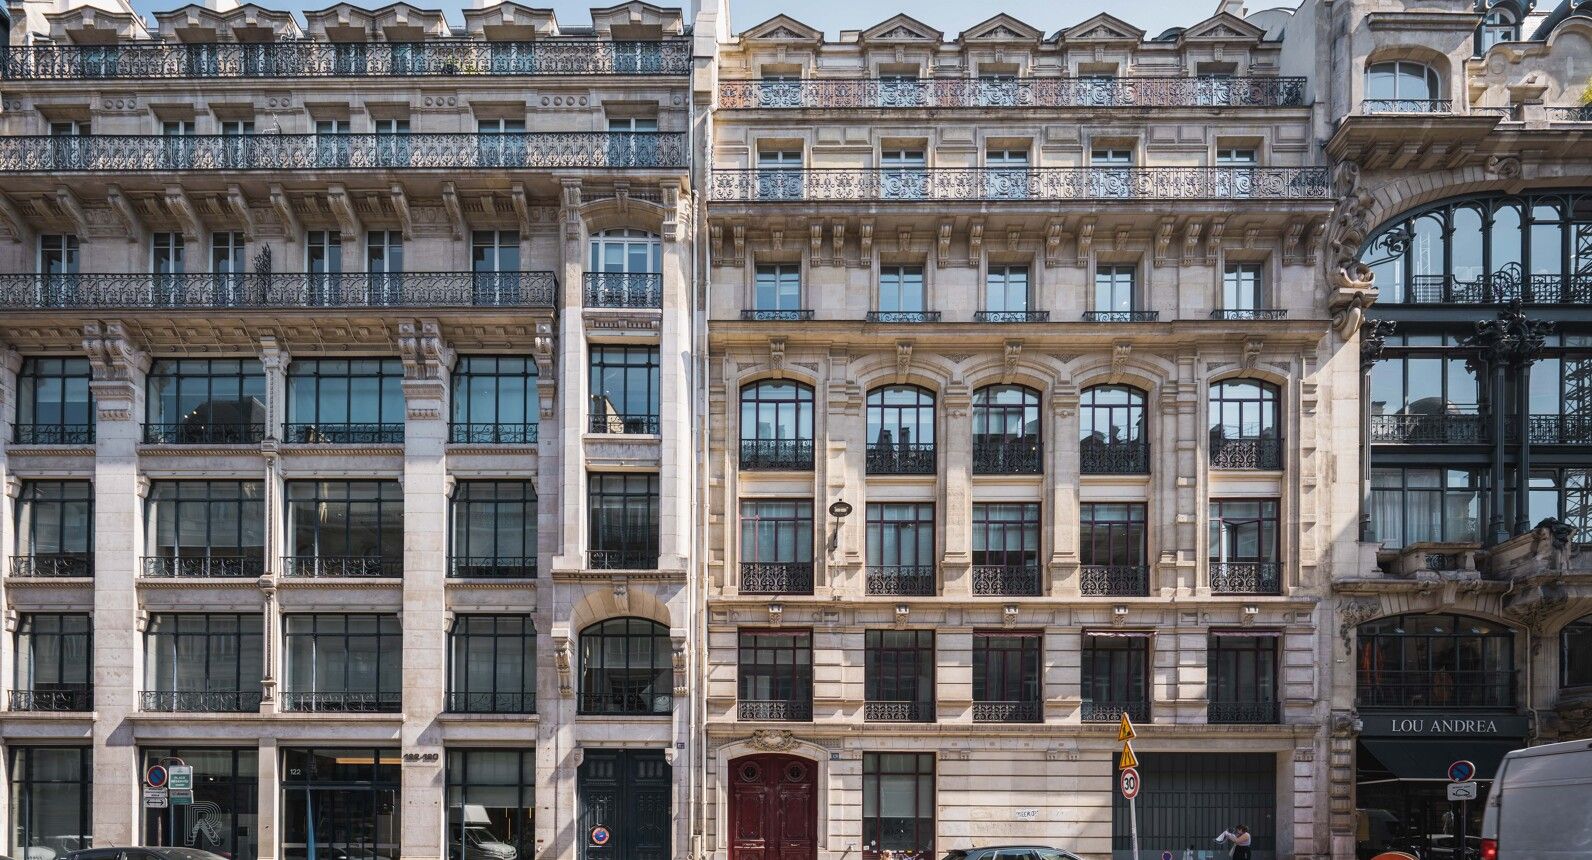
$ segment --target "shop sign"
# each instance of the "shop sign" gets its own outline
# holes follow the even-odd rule
[[[1494,716],[1427,714],[1377,715],[1361,714],[1360,719],[1363,727],[1361,733],[1365,736],[1414,737],[1481,737],[1522,738],[1527,734],[1528,726],[1527,718],[1519,715],[1498,715]]]

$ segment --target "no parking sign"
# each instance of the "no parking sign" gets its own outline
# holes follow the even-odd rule
[[[605,846],[611,839],[611,832],[606,826],[598,825],[590,829],[589,838],[592,845],[597,846]]]

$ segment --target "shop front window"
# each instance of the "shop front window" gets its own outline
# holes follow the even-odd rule
[[[92,752],[88,746],[38,747],[12,746],[9,757],[11,838],[9,855],[20,860],[44,860],[92,846],[91,824]]]
[[[156,764],[185,764],[193,769],[193,803],[143,811],[144,845],[184,847],[205,851],[233,860],[255,860],[258,840],[258,751],[252,748],[157,748],[143,748],[139,774]]]
[[[1373,621],[1358,627],[1357,704],[1360,709],[1406,708],[1448,711],[1458,709],[1510,709],[1515,705],[1514,678],[1514,633],[1497,623],[1465,615],[1403,615]]]
[[[535,849],[534,822],[535,755],[533,750],[448,750],[446,763],[448,834],[447,860],[513,860],[532,857]]]
[[[399,856],[400,810],[400,756],[398,750],[361,748],[331,749],[288,748],[283,751],[282,850],[283,860],[395,860]]]
[[[935,790],[935,759],[933,753],[863,753],[862,857],[866,860],[928,860],[934,852]]]

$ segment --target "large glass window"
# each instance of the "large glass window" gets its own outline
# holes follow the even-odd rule
[[[313,359],[296,359],[289,365],[287,441],[322,443],[399,443],[403,441],[404,422],[403,373],[401,362],[396,359]]]
[[[535,853],[535,751],[526,749],[487,749],[471,750],[449,749],[446,765],[448,831],[448,860],[508,860],[533,857]]]
[[[401,759],[399,749],[342,748],[287,748],[282,751],[282,848],[284,860],[349,860],[398,857],[401,827],[400,784]]]
[[[926,165],[925,152],[921,149],[885,148],[881,152],[880,196],[884,199],[921,199],[927,196],[929,180]],[[915,78],[903,81],[880,82],[886,94],[901,94],[906,86],[913,104],[923,96],[921,86]]]
[[[95,417],[90,387],[91,373],[87,358],[30,357],[23,360],[17,381],[17,413],[14,440],[17,444],[91,444],[95,437]]]
[[[1458,709],[1511,709],[1515,702],[1514,657],[1514,633],[1502,625],[1474,617],[1445,614],[1421,614],[1390,617],[1362,624],[1358,629],[1357,682],[1357,706],[1362,709],[1391,708],[1448,711]]]
[[[974,503],[972,510],[973,545],[972,554],[973,593],[992,595],[1039,595],[1042,589],[1039,555],[1040,505],[1036,503]]]
[[[865,632],[865,719],[869,721],[914,722],[931,722],[935,720],[935,653],[934,630],[893,630],[871,629]]]
[[[614,434],[659,434],[659,351],[657,347],[597,346],[590,347],[590,432]]]
[[[1370,429],[1372,442],[1382,444],[1473,444],[1486,441],[1488,435],[1484,417],[1480,413],[1480,393],[1475,375],[1465,354],[1426,351],[1389,355],[1374,364],[1371,374]]]
[[[145,442],[175,444],[255,443],[265,435],[265,377],[260,361],[256,359],[182,359],[155,361],[148,375],[147,417],[144,430]]]
[[[1592,336],[1565,335],[1560,338],[1550,338],[1549,346],[1556,346],[1555,341],[1562,341],[1562,347],[1544,353],[1531,368],[1528,400],[1530,436],[1533,444],[1592,444],[1592,353],[1586,349],[1592,346]],[[1589,226],[1588,238],[1592,240],[1592,226]]]
[[[772,593],[811,594],[813,585],[813,504],[809,499],[792,500],[747,500],[741,504],[740,591],[744,593]]]
[[[765,380],[742,386],[740,406],[740,468],[744,470],[784,470],[805,471],[813,468],[814,444],[814,395],[812,387],[789,380]]]
[[[894,860],[931,860],[935,853],[935,758],[933,753],[886,753],[864,752],[863,759],[862,857],[866,860],[883,860],[887,855]]]
[[[1139,503],[1085,503],[1080,506],[1080,589],[1082,594],[1094,596],[1148,596],[1148,571],[1146,529],[1146,505]]]
[[[1371,513],[1376,535],[1389,549],[1422,542],[1444,542],[1472,543],[1480,541],[1481,529],[1480,509],[1485,481],[1482,471],[1461,469],[1376,467],[1371,470]]]
[[[629,229],[611,229],[592,236],[590,243],[590,256],[585,281],[587,307],[623,307],[658,308],[662,304],[661,243],[658,236],[641,230]]]
[[[258,750],[254,748],[188,748],[146,747],[141,750],[140,775],[153,765],[182,763],[193,768],[193,804],[142,810],[144,845],[186,847],[217,854],[230,860],[253,860],[257,855],[258,827]]]
[[[85,577],[93,574],[93,485],[86,481],[30,481],[23,482],[17,499],[16,552],[11,561],[11,576]]]
[[[1121,631],[1083,633],[1082,672],[1082,705],[1081,718],[1085,721],[1117,721],[1125,711],[1134,722],[1149,722],[1149,656],[1153,639],[1150,633]]]
[[[1592,687],[1592,615],[1572,622],[1563,629],[1560,636],[1561,680],[1561,687]]]
[[[589,565],[595,569],[653,569],[657,567],[659,551],[659,478],[657,474],[593,473],[588,478],[589,526]]]
[[[1135,293],[1136,267],[1129,265],[1099,266],[1096,271],[1094,301],[1093,310],[1098,313],[1107,314],[1125,313],[1137,310]]]
[[[757,312],[794,312],[801,309],[801,267],[796,264],[760,264],[756,266],[753,301],[753,310]]]
[[[738,719],[750,721],[803,721],[812,719],[812,633],[805,630],[741,630],[738,637]]]
[[[200,712],[256,712],[260,709],[263,671],[263,617],[258,614],[161,613],[150,616],[144,636],[145,653],[142,710],[149,711]]]
[[[1280,591],[1279,504],[1276,499],[1211,499],[1209,511],[1209,565],[1212,591],[1218,593],[1274,594]]]
[[[866,507],[867,559],[866,589],[868,594],[897,595],[934,595],[937,589],[934,531],[934,505],[911,503],[870,503]]]
[[[616,618],[603,621],[586,628],[580,635],[580,714],[668,715],[673,707],[672,644],[667,627],[650,620],[641,618]]]
[[[456,615],[450,634],[450,649],[448,711],[463,713],[499,713],[522,714],[536,713],[536,631],[529,615]]]
[[[1009,315],[1015,319],[1022,319],[1030,309],[1029,266],[990,266],[986,276],[986,309],[994,319],[999,320]]]
[[[1207,643],[1208,675],[1208,723],[1274,723],[1278,721],[1277,668],[1278,634],[1261,631],[1241,630],[1231,631],[1218,630],[1211,633]]]
[[[402,686],[402,641],[398,616],[391,614],[320,614],[290,614],[283,617],[286,660],[282,697],[283,710],[296,711],[351,712],[399,712]]]
[[[1533,469],[1530,475],[1528,496],[1527,523],[1533,525],[1540,523],[1545,519],[1553,518],[1573,528],[1571,540],[1580,545],[1592,544],[1592,468],[1563,468],[1559,469]],[[1514,492],[1506,489],[1504,504],[1505,510],[1512,509]]]
[[[92,632],[90,616],[83,614],[29,613],[20,616],[17,623],[14,689],[11,693],[10,708],[19,711],[90,711],[93,707]]]
[[[457,577],[535,577],[537,569],[537,539],[538,529],[537,496],[530,481],[462,481],[456,487],[451,507],[453,527],[449,575]]]
[[[879,282],[878,311],[883,314],[909,313],[916,314],[926,310],[924,271],[922,266],[896,266],[880,266]]]
[[[33,860],[63,856],[70,852],[92,847],[92,749],[88,746],[12,746],[9,751],[11,849],[7,854],[20,860]]]
[[[1262,268],[1259,264],[1227,264],[1224,268],[1222,309],[1232,311],[1253,311],[1265,307],[1263,292]],[[1252,152],[1249,164],[1253,163]]]
[[[534,360],[523,356],[491,356],[472,355],[459,357],[453,371],[451,390],[451,440],[456,443],[529,444],[538,441],[539,399],[537,388],[538,370]]]
[[[994,385],[977,389],[972,396],[972,415],[973,473],[978,474],[1038,474],[1043,472],[1042,437],[1039,412],[1040,396],[1037,391],[1022,385]]]
[[[478,230],[471,233],[471,266],[473,286],[473,300],[476,304],[488,306],[511,303],[521,295],[521,285],[524,277],[521,272],[520,233],[516,230]]]
[[[261,481],[158,481],[151,484],[145,507],[146,548],[149,553],[144,559],[143,576],[259,576],[264,574],[264,535],[266,516]]]
[[[973,639],[972,674],[973,688],[973,718],[975,722],[1042,722],[1042,666],[1043,636],[1034,632],[974,632]]]
[[[1446,112],[1448,106],[1441,98],[1441,82],[1436,70],[1416,62],[1398,61],[1372,64],[1367,68],[1365,109],[1369,112]]]
[[[1259,380],[1231,379],[1211,385],[1209,400],[1210,461],[1213,468],[1274,470],[1281,468],[1281,450],[1279,408],[1279,392],[1276,386]]]
[[[1139,389],[1126,385],[1096,385],[1083,390],[1080,403],[1080,443],[1081,473],[1086,474],[1147,474],[1149,470],[1149,443],[1147,429],[1146,393]]]
[[[291,576],[401,576],[403,567],[403,493],[398,481],[291,481],[286,484],[289,546],[292,554],[284,563],[284,574]]]
[[[874,389],[868,393],[866,401],[867,429],[866,471],[871,474],[933,474],[935,470],[935,399],[933,393],[921,387],[909,385],[893,385]]]

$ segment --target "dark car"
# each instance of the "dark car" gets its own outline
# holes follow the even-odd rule
[[[1080,860],[1077,856],[1069,852],[1047,846],[1037,845],[1005,845],[949,850],[942,860]]]
[[[64,855],[56,860],[226,860],[219,855],[204,850],[182,847],[111,847],[77,850]]]

